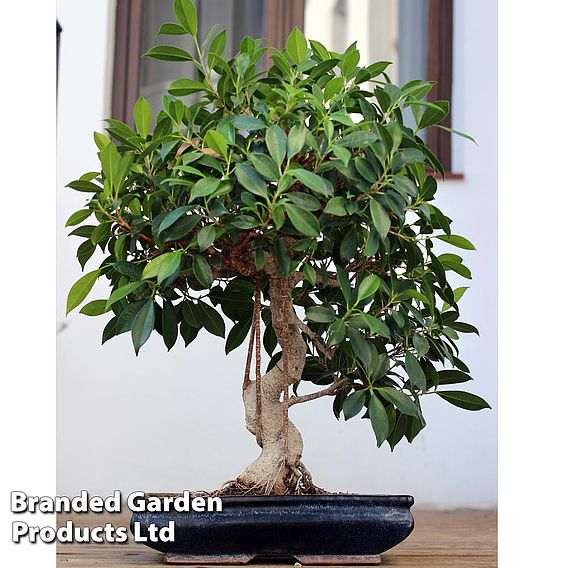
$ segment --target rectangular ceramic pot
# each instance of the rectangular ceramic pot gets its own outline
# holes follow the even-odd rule
[[[148,526],[167,527],[170,520],[175,522],[175,542],[147,542],[149,546],[165,553],[167,561],[175,563],[245,563],[253,559],[295,559],[303,564],[371,564],[380,562],[380,554],[403,541],[412,531],[414,522],[410,509],[415,500],[410,496],[320,495],[303,496],[272,496],[222,497],[223,512],[162,512],[133,514],[131,524],[139,522],[140,534],[148,536]]]

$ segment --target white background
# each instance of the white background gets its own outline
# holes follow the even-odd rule
[[[113,27],[109,2],[58,1],[58,16],[63,27],[59,89],[57,201],[57,318],[67,326],[58,334],[58,492],[71,495],[84,488],[104,495],[114,489],[163,491],[213,489],[239,473],[258,454],[255,442],[244,426],[240,391],[245,355],[245,346],[225,358],[223,341],[203,333],[186,349],[181,341],[168,354],[159,336],[152,337],[136,359],[127,333],[101,347],[100,334],[109,316],[89,319],[75,311],[66,319],[64,314],[66,294],[81,272],[74,253],[82,238],[69,238],[63,222],[84,202],[84,195],[63,187],[67,182],[99,167],[91,131],[102,129],[101,119],[109,115],[108,96]],[[463,319],[478,326],[482,336],[466,335],[460,341],[463,356],[477,381],[467,386],[490,402],[494,410],[468,414],[435,397],[424,401],[427,429],[410,445],[403,441],[392,455],[388,447],[377,450],[372,431],[367,420],[354,419],[346,424],[333,418],[330,398],[295,407],[291,415],[305,438],[304,460],[318,484],[330,490],[375,493],[411,493],[421,506],[454,507],[462,506],[491,507],[496,505],[497,342],[496,337],[497,243],[497,114],[496,7],[491,0],[456,4],[454,127],[475,136],[479,145],[461,143],[455,148],[466,179],[441,183],[439,205],[454,221],[454,231],[473,240],[478,252],[462,254],[474,273],[473,285],[463,299]],[[102,283],[89,297],[106,298],[109,294]],[[102,258],[90,262],[91,271]]]
[[[547,304],[562,295],[551,274],[548,284],[537,284],[534,271],[527,274],[527,267],[537,265],[556,274],[566,256],[564,228],[553,209],[562,205],[564,188],[557,173],[565,161],[565,133],[568,126],[565,113],[547,110],[547,105],[561,104],[543,93],[566,93],[564,76],[559,71],[565,51],[565,9],[557,2],[524,3],[500,0],[499,227],[500,415],[500,566],[529,566],[537,553],[540,563],[557,563],[564,553],[564,526],[561,516],[566,505],[564,442],[562,334],[560,327],[566,316],[565,302],[550,308]],[[3,92],[3,135],[0,140],[4,161],[3,186],[12,201],[4,201],[4,234],[10,241],[3,249],[1,284],[4,328],[2,367],[3,387],[1,400],[2,440],[5,459],[2,471],[2,557],[8,566],[54,566],[54,546],[12,546],[8,537],[13,516],[8,513],[8,492],[20,488],[37,495],[55,493],[55,357],[53,332],[55,288],[54,165],[54,9],[47,2],[3,4],[3,20],[10,23],[1,36],[5,82]],[[105,444],[130,444],[134,434],[130,426]],[[97,358],[77,368],[76,378],[81,381],[85,367],[97,364]],[[90,93],[87,81],[81,97]],[[86,392],[84,405],[88,405],[91,393]],[[35,41],[21,41],[24,33]],[[543,224],[543,215],[554,220]],[[535,513],[540,521],[530,520]]]

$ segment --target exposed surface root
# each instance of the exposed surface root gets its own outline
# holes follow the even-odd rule
[[[298,466],[292,467],[288,467],[288,472],[285,479],[286,490],[278,495],[317,495],[330,494],[329,492],[313,484],[311,475],[301,462]],[[238,478],[226,482],[218,489],[211,492],[204,492],[194,493],[194,495],[215,496],[263,496],[273,494],[273,485],[270,480],[252,485],[248,485],[240,482]],[[277,472],[274,477],[279,477],[280,472]]]

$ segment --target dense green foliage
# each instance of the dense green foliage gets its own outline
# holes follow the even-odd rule
[[[292,300],[332,357],[327,359],[311,338],[305,335],[310,351],[302,379],[326,386],[341,376],[349,383],[334,399],[334,413],[351,418],[366,408],[379,444],[387,440],[393,448],[405,435],[410,442],[424,426],[419,396],[434,393],[462,409],[477,410],[489,406],[477,396],[445,387],[471,380],[467,366],[458,357],[456,341],[461,333],[477,332],[474,327],[459,320],[458,301],[467,288],[453,288],[446,276],[449,271],[468,279],[472,276],[459,255],[434,253],[436,239],[468,251],[475,247],[466,239],[453,233],[450,219],[432,203],[438,186],[433,173],[443,174],[442,165],[425,144],[419,133],[439,123],[448,113],[447,101],[424,102],[433,83],[415,80],[399,88],[389,81],[386,61],[362,67],[355,44],[342,53],[330,52],[316,40],[308,43],[299,30],[292,31],[285,50],[265,50],[260,41],[246,37],[234,58],[224,58],[226,32],[214,28],[203,43],[198,43],[196,11],[189,0],[174,1],[177,23],[163,24],[159,34],[186,34],[194,39],[195,55],[176,47],[156,46],[145,55],[167,61],[193,61],[197,75],[173,81],[154,121],[149,104],[141,97],[134,108],[136,131],[116,120],[108,120],[108,136],[94,133],[102,170],[85,174],[68,186],[90,195],[85,207],[72,215],[66,225],[77,226],[71,234],[84,239],[76,254],[83,269],[98,246],[107,256],[99,267],[86,273],[69,291],[68,312],[83,303],[98,278],[110,281],[110,297],[89,302],[80,311],[89,316],[111,313],[102,341],[130,331],[136,353],[155,329],[169,350],[180,336],[188,346],[202,329],[225,338],[225,317],[234,323],[226,337],[227,353],[245,340],[251,325],[255,280],[259,278],[267,300],[267,277],[263,269],[267,257],[277,259],[279,276],[298,274]],[[265,324],[264,345],[273,365],[280,355],[266,305],[261,312]],[[403,109],[411,109],[414,119],[412,127],[403,123]],[[267,71],[258,71],[265,56],[272,62]]]

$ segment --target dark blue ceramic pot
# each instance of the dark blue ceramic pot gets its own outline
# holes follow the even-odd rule
[[[409,508],[415,503],[412,496],[318,495],[304,496],[270,496],[226,497],[222,499],[223,512],[172,512],[134,513],[131,522],[131,531],[138,522],[138,533],[147,537],[149,526],[166,527],[173,520],[175,524],[175,540],[171,542],[146,542],[149,546],[165,553],[167,562],[180,563],[245,563],[253,559],[295,559],[304,564],[346,564],[379,563],[381,553],[402,542],[412,531],[415,522]]]

